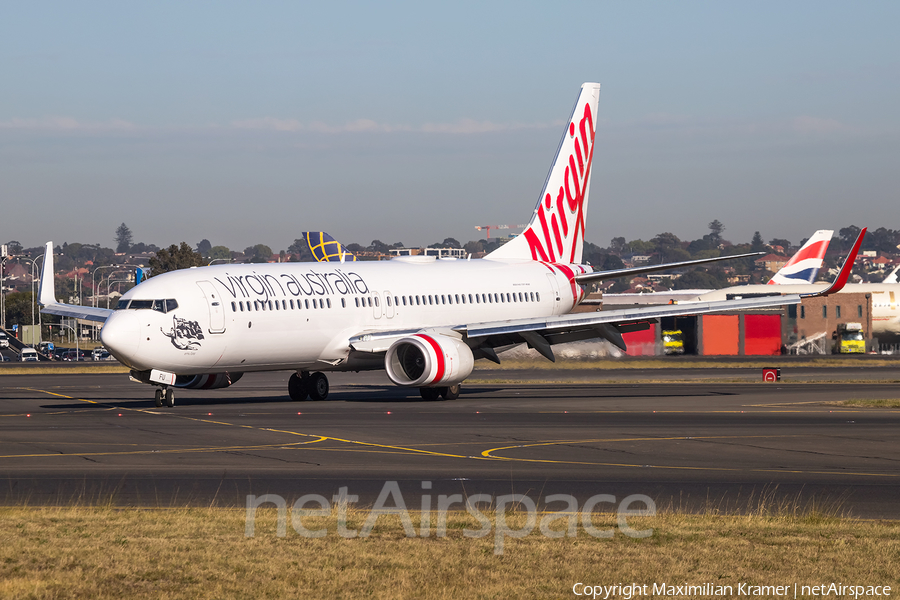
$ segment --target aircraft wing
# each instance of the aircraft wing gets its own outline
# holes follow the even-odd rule
[[[38,298],[42,313],[98,322],[104,322],[115,311],[111,309],[59,303],[55,295],[53,249],[52,241],[46,244]]]
[[[665,305],[652,305],[625,309],[582,313],[572,313],[564,315],[465,324],[446,328],[446,333],[463,337],[472,349],[476,358],[485,358],[499,362],[495,349],[526,343],[551,361],[555,360],[551,347],[556,344],[598,338],[606,339],[622,350],[627,349],[621,334],[648,328],[660,318],[704,314],[716,312],[750,310],[799,304],[804,297],[825,296],[841,291],[847,280],[866,231],[864,228],[834,282],[826,290],[805,294],[782,295],[774,291],[771,296],[708,302],[695,302]],[[416,333],[418,331],[380,331],[365,333],[351,338],[350,343],[353,350],[361,352],[384,352],[399,338]]]
[[[715,312],[758,309],[801,303],[800,295],[791,295],[722,301],[666,305],[652,305],[627,309],[569,314],[556,316],[465,324],[448,328],[448,333],[452,331],[466,339],[477,358],[486,358],[499,362],[494,349],[526,343],[550,360],[555,360],[550,346],[562,343],[599,338],[606,339],[622,350],[626,348],[622,333],[646,329],[659,318],[702,314]],[[349,341],[355,351],[368,352],[385,352],[395,340],[418,332],[418,330],[373,332],[356,336]]]
[[[766,254],[763,252],[755,252],[743,254],[717,257],[646,266],[606,271],[598,271],[577,275],[576,274],[575,279],[578,284],[585,284],[627,276],[632,276],[642,274],[695,266],[721,261],[752,257],[756,257]]]
[[[80,319],[103,323],[115,310],[98,307],[82,306],[57,303],[47,305],[42,305],[41,312],[45,314],[59,315],[64,317]]]

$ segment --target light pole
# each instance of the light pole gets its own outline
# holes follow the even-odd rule
[[[32,263],[32,300],[31,304],[32,314],[32,331],[31,338],[32,345],[34,345],[34,332],[33,328],[35,324],[35,312],[34,308],[35,304],[35,282],[36,260],[43,257],[43,255],[33,259],[23,255],[15,256],[16,259],[24,259]],[[39,333],[39,341],[42,341],[42,333]],[[38,313],[39,324],[41,322],[40,317],[40,313]]]
[[[107,304],[107,308],[109,308],[109,300],[110,286],[109,282],[111,281],[113,276],[119,273],[125,272],[127,273],[129,269],[120,269],[115,271],[111,271],[108,275],[102,278],[100,284],[102,289],[102,283],[104,279],[108,281],[106,299]],[[121,280],[124,281],[130,281],[128,280]]]
[[[105,265],[95,268],[92,272],[92,305],[96,307],[96,294],[95,281],[94,277],[96,272],[102,269],[113,268],[126,268],[128,265]],[[101,286],[102,284],[102,278],[101,280]]]
[[[60,327],[66,327],[72,330],[74,334],[75,338],[76,348],[76,363],[80,357],[79,342],[79,337],[78,333],[75,328],[60,322]],[[75,320],[76,326],[78,323],[77,318]]]

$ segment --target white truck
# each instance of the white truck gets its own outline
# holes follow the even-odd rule
[[[20,354],[19,358],[20,362],[39,362],[38,352],[34,348],[28,347],[24,347],[20,350]]]
[[[0,348],[5,348],[9,347],[9,342],[7,334],[3,332],[0,332]]]

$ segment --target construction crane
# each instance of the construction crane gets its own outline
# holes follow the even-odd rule
[[[475,229],[480,231],[483,230],[487,230],[487,239],[490,240],[490,233],[491,229],[502,229],[521,228],[523,229],[528,226],[527,224],[523,225],[519,224],[514,225],[508,224],[502,225],[491,225],[475,226]]]

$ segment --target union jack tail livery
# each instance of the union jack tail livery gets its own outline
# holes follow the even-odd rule
[[[833,230],[818,230],[812,236],[788,262],[785,266],[776,273],[768,283],[772,285],[813,283],[822,264],[824,257],[833,234]]]
[[[599,83],[584,83],[570,118],[567,123],[555,157],[530,223],[522,234],[488,255],[488,259],[520,259],[573,264],[581,264],[585,228],[600,88]]]

